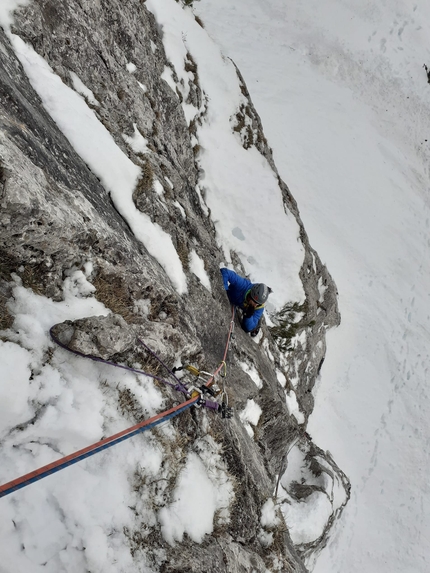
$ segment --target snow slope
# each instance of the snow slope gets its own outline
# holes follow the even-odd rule
[[[328,336],[328,352],[316,394],[316,407],[310,422],[310,432],[321,447],[329,449],[352,483],[352,498],[329,543],[316,562],[316,573],[395,572],[424,573],[430,571],[430,504],[428,478],[430,470],[430,394],[428,389],[430,333],[429,290],[429,190],[430,90],[423,64],[430,65],[430,5],[424,0],[386,2],[342,0],[298,2],[243,0],[207,0],[194,4],[207,29],[240,68],[260,115],[280,173],[296,199],[311,241],[332,274],[338,286],[342,325]],[[311,531],[314,517],[294,513],[296,529],[308,520]]]
[[[171,0],[147,0],[146,5],[152,12],[163,29],[163,41],[167,57],[173,64],[178,77],[187,85],[190,73],[185,70],[184,64],[189,51],[197,64],[200,85],[204,93],[204,110],[196,110],[190,115],[190,104],[182,103],[185,115],[190,122],[199,112],[204,114],[203,124],[198,128],[198,140],[201,151],[199,162],[203,174],[199,185],[205,192],[205,200],[217,230],[219,243],[223,246],[226,261],[230,261],[230,249],[237,252],[252,280],[266,281],[274,291],[270,299],[271,305],[279,307],[289,301],[303,301],[304,295],[298,273],[303,261],[304,251],[298,239],[299,228],[292,214],[285,211],[277,180],[266,159],[254,147],[245,151],[238,136],[232,132],[231,120],[245,99],[241,91],[234,65],[220,53],[219,46],[211,41],[206,32],[196,23],[192,11]],[[264,201],[260,194],[264,188]],[[275,263],[283,259],[282,266]],[[179,83],[177,89],[183,89]]]

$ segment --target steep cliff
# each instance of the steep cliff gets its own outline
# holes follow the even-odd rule
[[[88,438],[96,439],[148,417],[152,386],[147,382],[115,382],[115,375],[55,348],[47,335],[52,323],[37,318],[42,351],[36,351],[34,324],[25,321],[30,306],[50,304],[57,322],[85,334],[82,350],[122,363],[143,365],[148,372],[158,372],[153,362],[132,342],[138,334],[170,365],[189,362],[206,370],[216,367],[222,356],[231,314],[218,269],[226,260],[241,274],[249,273],[255,259],[228,243],[216,211],[217,183],[210,171],[212,155],[223,156],[216,128],[222,114],[223,93],[209,87],[202,53],[195,46],[214,46],[189,8],[170,2],[131,1],[37,0],[15,11],[12,26],[0,30],[0,77],[1,319],[3,349],[18,346],[29,353],[26,383],[33,390],[27,404],[2,426],[1,445],[6,463],[2,483],[75,449]],[[193,409],[143,441],[137,436],[129,459],[104,456],[103,467],[123,474],[121,496],[100,523],[97,541],[89,532],[85,508],[93,491],[81,475],[82,511],[73,512],[69,495],[75,479],[68,469],[47,480],[43,494],[32,493],[43,482],[2,500],[7,505],[3,525],[9,544],[6,571],[16,570],[14,563],[33,571],[47,563],[51,570],[204,571],[306,571],[302,561],[323,545],[330,526],[341,511],[349,491],[348,481],[330,457],[316,447],[306,432],[306,422],[313,408],[312,390],[325,356],[325,331],[339,322],[335,283],[309,243],[293,197],[278,174],[258,115],[239,71],[219,54],[229,83],[234,76],[238,106],[223,119],[230,125],[230,135],[251,165],[259,156],[275,182],[285,215],[297,231],[298,278],[303,295],[276,299],[269,309],[270,323],[256,343],[237,327],[228,360],[227,393],[235,414],[229,421],[202,409]],[[81,436],[56,441],[62,392],[50,392],[45,377],[54,371],[68,379],[62,367],[69,362],[78,374],[93,376],[101,406],[96,413],[98,428]],[[215,488],[217,474],[228,484],[223,497],[208,506],[209,526],[202,530],[179,519],[176,534],[171,525],[185,473],[203,466]],[[279,511],[269,503],[279,486],[291,507],[319,493],[331,500],[332,509],[318,539],[292,539]],[[42,504],[48,505],[59,530],[34,534]],[[172,391],[159,387],[152,409],[180,400]],[[285,474],[290,450],[302,453],[301,472]],[[145,448],[151,446],[162,454],[153,472],[145,466]],[[243,414],[250,403],[262,411],[254,425]],[[224,161],[225,177],[237,181],[238,172]],[[72,388],[73,400],[85,400],[86,387]],[[111,333],[111,348],[95,335],[104,329]],[[86,126],[97,125],[84,141],[80,138]],[[183,53],[175,52],[171,37],[182,45]],[[240,219],[231,234],[242,237]],[[255,204],[238,206],[245,214]],[[335,488],[344,490],[340,497],[332,496]],[[57,491],[53,480],[66,484]]]

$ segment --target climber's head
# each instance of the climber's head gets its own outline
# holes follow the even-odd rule
[[[271,291],[271,289],[264,284],[258,283],[252,286],[249,292],[248,297],[248,303],[255,307],[265,304]]]

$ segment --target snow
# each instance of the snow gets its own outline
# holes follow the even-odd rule
[[[176,84],[174,79],[173,78],[173,73],[170,67],[166,66],[165,67],[162,74],[161,73],[161,78],[166,82],[175,94],[176,95],[177,95],[176,88]]]
[[[267,338],[265,338],[262,345],[266,354],[270,361],[274,363],[275,361],[274,357],[270,349],[269,343]],[[258,336],[256,338],[258,341]]]
[[[3,28],[7,31],[9,30],[11,25],[13,22],[13,17],[12,13],[20,6],[24,6],[29,4],[31,0],[2,0],[0,7],[0,23]]]
[[[267,528],[274,527],[280,525],[280,520],[276,512],[276,507],[273,499],[269,498],[262,507],[261,514],[261,523],[263,527],[269,527]]]
[[[430,504],[428,492],[430,421],[430,396],[428,391],[429,305],[429,189],[428,152],[430,127],[429,89],[423,63],[429,64],[430,49],[427,23],[430,18],[430,5],[423,0],[389,2],[339,0],[296,2],[246,0],[235,2],[209,0],[194,5],[206,28],[240,68],[259,113],[280,173],[297,201],[310,240],[337,283],[342,321],[340,328],[327,334],[327,354],[315,396],[316,404],[308,429],[320,447],[327,449],[352,481],[352,497],[328,544],[316,561],[314,573],[371,571],[427,573],[430,568]],[[297,514],[290,510],[291,523],[297,523],[296,539],[304,539],[325,512],[323,501],[303,525]]]
[[[245,407],[239,414],[240,419],[244,425],[246,430],[251,437],[255,436],[254,435],[254,431],[251,425],[255,427],[257,425],[262,412],[261,407],[252,399],[248,399]]]
[[[288,392],[286,391],[285,393],[287,408],[290,415],[294,416],[299,424],[304,424],[305,420],[304,414],[300,410],[300,408],[298,403],[296,394],[293,389]]]
[[[160,181],[158,179],[154,179],[153,183],[153,187],[158,196],[161,197],[164,195],[164,188]]]
[[[104,305],[92,297],[88,297],[89,291],[95,289],[86,279],[82,272],[77,270],[65,278],[63,285],[63,301],[55,302],[42,296],[37,295],[31,291],[22,287],[20,277],[15,277],[16,285],[13,290],[13,297],[7,304],[9,310],[15,318],[12,331],[8,333],[8,338],[14,342],[18,342],[25,348],[31,351],[34,359],[42,359],[43,353],[47,350],[49,342],[45,334],[53,324],[67,320],[71,320],[85,316],[107,315],[109,311]]]
[[[281,371],[277,370],[276,369],[276,373],[277,379],[280,385],[285,388],[286,384],[286,378],[284,374]]]
[[[70,71],[69,70],[69,74],[72,80],[73,86],[75,90],[85,98],[88,102],[97,107],[101,105],[95,97],[93,93],[81,80],[74,72]]]
[[[165,232],[145,214],[137,210],[132,199],[133,191],[141,175],[141,169],[129,159],[116,144],[112,137],[80,95],[68,88],[41,57],[28,45],[15,35],[9,34],[13,46],[33,86],[41,98],[44,106],[79,154],[99,178],[104,186],[110,193],[113,201],[120,214],[126,219],[134,234],[145,246],[150,254],[156,258],[164,269],[179,293],[184,294],[187,290],[186,279],[181,263],[170,236]],[[135,133],[132,144],[142,152],[144,138]]]
[[[312,492],[305,503],[299,503],[295,504],[283,503],[282,509],[289,531],[292,540],[294,544],[301,544],[310,543],[320,536],[331,514],[332,510],[330,500],[324,495],[319,492]]]
[[[145,94],[148,90],[148,88],[143,84],[139,82],[137,82],[139,86]]]
[[[132,62],[128,62],[126,65],[126,67],[127,71],[131,74],[133,74],[137,69],[136,65]]]
[[[177,200],[172,203],[177,207],[181,214],[184,219],[186,219],[186,214],[184,209]]]
[[[184,469],[180,473],[171,504],[162,508],[158,514],[158,518],[163,536],[169,544],[174,545],[176,541],[182,541],[184,533],[187,533],[192,540],[198,543],[202,542],[206,534],[212,534],[215,511],[224,509],[223,522],[229,519],[225,512],[225,508],[231,500],[232,492],[232,487],[225,473],[225,467],[220,468],[220,459],[216,444],[210,439],[196,444],[200,451],[200,456],[193,452],[188,454]],[[208,456],[207,449],[211,450]]]
[[[189,265],[190,271],[194,273],[199,279],[203,286],[211,293],[211,287],[210,280],[205,269],[204,265],[204,261],[199,257],[194,249],[191,249],[190,254],[190,260]]]
[[[165,181],[166,181],[171,189],[175,188],[174,187],[174,186],[171,180],[166,176],[164,176]]]
[[[196,454],[192,452],[188,455],[185,467],[180,476],[174,492],[174,499],[172,504],[161,509],[158,516],[162,532],[167,542],[173,545],[175,541],[182,541],[184,533],[188,534],[192,540],[198,543],[202,542],[204,535],[213,532],[213,518],[216,508],[216,491],[206,473],[203,464]]]
[[[134,132],[132,136],[129,136],[123,133],[123,138],[130,146],[135,153],[139,153],[144,154],[150,152],[147,146],[148,142],[139,131],[136,125],[137,124],[133,124]]]
[[[141,315],[142,316],[148,317],[150,313],[151,309],[151,300],[149,299],[138,299],[140,300],[135,300],[134,307],[134,312]]]
[[[274,291],[270,299],[274,309],[290,301],[302,302],[304,294],[298,275],[303,260],[304,252],[299,239],[299,228],[292,214],[285,211],[277,180],[269,164],[255,148],[245,150],[232,129],[231,118],[235,116],[244,100],[233,63],[222,55],[218,46],[208,38],[206,31],[197,24],[191,10],[183,8],[173,0],[147,0],[146,5],[163,29],[163,42],[167,57],[173,66],[180,82],[175,83],[171,70],[166,67],[162,76],[169,84],[173,91],[179,90],[184,98],[183,109],[188,122],[201,115],[206,107],[202,126],[198,126],[198,142],[201,149],[198,160],[204,175],[199,185],[204,189],[204,200],[209,208],[217,231],[217,239],[224,250],[226,262],[230,262],[230,250],[236,250],[251,280],[268,283]],[[186,103],[191,77],[184,67],[189,53],[198,65],[199,84],[205,95],[201,110]],[[282,265],[272,263],[280,260],[284,261]]]
[[[11,428],[24,421],[31,418],[33,414],[33,409],[28,402],[28,381],[31,375],[30,364],[30,356],[28,351],[15,344],[0,341],[0,362],[2,366],[2,371],[3,377],[8,381],[0,389],[0,439],[3,439]]]
[[[261,529],[258,534],[258,539],[262,546],[265,547],[269,547],[273,542],[273,534],[272,532],[268,532],[263,529]]]
[[[278,500],[283,515],[288,527],[293,543],[298,544],[311,543],[320,537],[332,512],[332,505],[329,497],[326,492],[331,487],[333,480],[323,473],[317,478],[310,471],[307,464],[305,454],[298,446],[293,446],[289,452],[287,469],[281,477],[278,492]],[[293,483],[312,485],[322,488],[326,491],[315,490],[306,497],[298,501],[288,493]],[[341,502],[345,501],[343,496]]]
[[[239,361],[239,365],[242,369],[253,381],[256,385],[258,389],[261,389],[263,385],[263,381],[261,379],[255,367],[243,361]]]

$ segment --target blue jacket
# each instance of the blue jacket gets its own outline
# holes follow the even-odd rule
[[[254,283],[238,275],[233,271],[226,268],[221,268],[220,270],[222,274],[224,283],[224,287],[231,303],[242,310],[246,310],[245,298]],[[245,332],[249,332],[255,329],[264,311],[264,305],[263,305],[256,308],[253,314],[249,318],[244,317],[242,321],[242,327]]]

